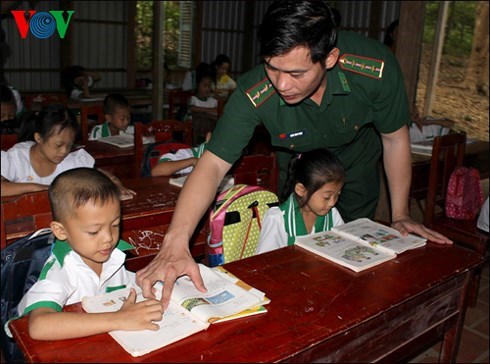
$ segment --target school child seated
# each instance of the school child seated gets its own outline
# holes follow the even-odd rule
[[[79,126],[76,120],[63,105],[54,104],[46,107],[31,119],[23,123],[19,138],[21,141],[6,151],[1,151],[1,196],[7,196],[46,190],[56,176],[67,170],[79,167],[94,167],[95,159],[83,149],[72,151],[72,149]],[[123,198],[131,198],[135,192],[125,188],[117,177],[106,171],[101,171],[110,177],[120,187]]]
[[[277,207],[272,207],[266,212],[259,237],[256,255],[294,244],[296,237],[330,230],[333,227],[344,223],[340,214],[334,206],[339,198],[345,179],[344,169],[339,159],[332,153],[324,149],[317,149],[297,155],[291,162],[288,181],[283,193],[283,203]]]
[[[173,153],[166,153],[161,156],[157,164],[151,169],[151,176],[155,177],[160,176],[171,176],[175,174],[180,174],[184,175],[190,173],[200,157],[201,157],[205,150],[206,145],[211,136],[211,132],[208,132],[206,136],[205,142],[196,147],[179,149]]]
[[[90,71],[79,65],[75,65],[62,70],[61,78],[67,97],[74,99],[89,98],[91,97],[90,90],[94,85],[94,84],[102,79],[99,73],[95,71]]]
[[[124,251],[134,247],[119,238],[119,232],[121,217],[119,189],[104,173],[92,168],[76,168],[64,172],[57,176],[49,188],[49,196],[53,217],[50,227],[56,238],[51,254],[44,266],[38,280],[23,297],[18,306],[18,314],[23,315],[29,314],[29,333],[32,338],[38,340],[57,340],[88,336],[116,330],[134,331],[147,329],[158,330],[159,326],[151,321],[161,321],[163,314],[163,308],[161,302],[155,299],[137,303],[134,287],[118,312],[93,314],[87,313],[61,312],[64,306],[79,302],[85,296],[99,295],[117,289],[135,286],[135,274],[126,270],[124,266],[125,256]]]
[[[1,105],[1,134],[16,134],[19,130],[19,122],[20,121],[16,120],[17,108],[16,100],[13,92],[7,85],[1,84],[1,95],[0,99]]]
[[[185,121],[186,120],[192,119],[192,112],[201,112],[213,114],[217,114],[218,100],[211,96],[212,91],[213,79],[213,75],[209,73],[203,73],[197,75],[196,82],[197,83],[196,94],[192,96],[189,101],[188,108],[189,114],[185,117]]]
[[[97,125],[92,129],[89,136],[89,140],[94,140],[115,135],[134,135],[134,127],[129,124],[131,120],[131,113],[129,104],[126,98],[120,94],[113,93],[106,96],[103,103],[105,116],[106,121],[103,124]]]
[[[218,94],[227,95],[233,91],[236,87],[236,82],[228,75],[231,65],[231,60],[227,55],[223,54],[218,54],[212,64],[215,68],[216,75],[216,79],[215,90]]]

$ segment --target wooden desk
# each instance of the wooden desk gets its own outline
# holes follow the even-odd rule
[[[95,165],[97,168],[101,168],[110,172],[122,179],[136,177],[139,175],[140,171],[135,171],[135,147],[121,148],[95,140],[87,142],[83,147],[95,160]]]
[[[403,253],[398,258],[357,274],[299,248],[292,246],[227,264],[225,268],[248,283],[265,292],[271,300],[266,314],[212,325],[208,329],[144,356],[135,358],[126,353],[107,333],[80,339],[56,341],[35,341],[28,336],[27,317],[11,322],[10,327],[28,362],[314,362],[399,362],[412,356],[434,339],[444,338],[441,362],[455,361],[464,320],[467,286],[475,269],[482,261],[482,256],[457,246],[448,247],[429,243],[427,246]],[[78,304],[67,308],[72,311],[82,311]]]

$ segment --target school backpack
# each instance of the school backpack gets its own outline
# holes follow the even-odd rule
[[[460,167],[453,171],[449,179],[445,203],[445,212],[447,217],[450,218],[462,220],[471,220],[476,217],[483,203],[483,194],[480,182],[480,176],[478,170],[474,168]]]
[[[50,255],[54,236],[49,229],[41,229],[18,240],[7,246],[1,250],[1,289],[0,293],[1,315],[1,328],[0,332],[1,348],[7,363],[25,362],[23,355],[13,339],[7,332],[9,332],[7,325],[9,320],[18,316],[17,310],[17,306],[24,295],[37,280],[44,265]]]
[[[211,267],[217,266],[254,255],[258,244],[259,235],[264,214],[270,207],[278,205],[278,199],[276,195],[262,187],[252,185],[238,184],[224,191],[217,197],[215,205],[210,213],[210,233],[207,244],[207,264]]]
[[[143,158],[141,176],[150,176],[152,168],[157,164],[161,156],[167,153],[175,153],[179,149],[187,149],[192,147],[188,145],[174,140],[168,140],[164,141],[161,141],[150,144],[145,150]]]

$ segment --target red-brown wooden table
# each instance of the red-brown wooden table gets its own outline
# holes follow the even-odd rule
[[[265,292],[271,300],[267,314],[211,325],[206,332],[201,332],[141,357],[134,358],[124,351],[107,333],[79,339],[55,341],[35,341],[28,336],[28,317],[11,322],[10,327],[28,362],[274,362],[278,361],[293,362],[398,362],[411,357],[434,340],[444,338],[440,362],[455,362],[465,313],[468,284],[475,269],[482,261],[482,256],[458,246],[444,246],[428,243],[427,246],[403,253],[395,259],[360,273],[355,273],[299,248],[292,246],[227,264],[226,268],[246,282]],[[78,305],[69,306],[68,310],[82,311]]]

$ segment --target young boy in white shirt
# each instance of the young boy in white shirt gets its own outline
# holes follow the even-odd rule
[[[121,219],[119,189],[104,173],[92,168],[76,168],[65,172],[56,177],[49,189],[51,207],[54,220],[50,225],[56,240],[51,254],[44,266],[37,281],[24,296],[18,306],[19,315],[29,314],[29,333],[34,340],[55,340],[82,337],[117,330],[156,330],[160,327],[151,321],[161,321],[163,314],[163,308],[161,302],[154,299],[136,303],[136,291],[132,289],[127,299],[120,310],[116,312],[91,314],[87,313],[62,312],[63,306],[79,302],[85,296],[93,296],[127,287],[135,286],[135,275],[124,268],[125,255],[122,250],[132,249],[131,245],[119,239],[119,229]]]

